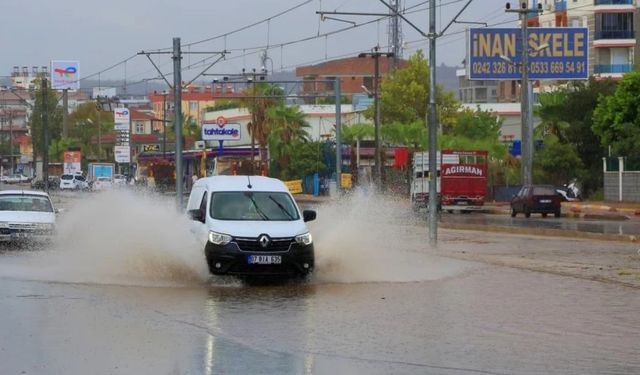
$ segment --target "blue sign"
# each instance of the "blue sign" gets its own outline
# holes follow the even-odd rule
[[[559,28],[529,28],[527,48],[529,52],[528,70],[530,80],[588,80],[588,28],[575,28],[561,27]],[[469,80],[521,80],[522,65],[521,61],[522,41],[521,28],[473,28],[469,32],[468,74]]]

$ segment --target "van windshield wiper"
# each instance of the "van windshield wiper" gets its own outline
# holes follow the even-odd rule
[[[252,195],[249,197],[255,209],[258,214],[262,219],[263,220],[270,220],[268,216],[259,208],[253,197],[253,195]]]
[[[291,214],[283,205],[270,195],[269,194],[269,199],[275,203],[291,220],[294,220],[294,218]]]

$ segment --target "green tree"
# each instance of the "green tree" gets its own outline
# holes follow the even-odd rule
[[[291,157],[297,143],[308,141],[308,136],[307,129],[311,126],[306,122],[304,113],[296,106],[289,106],[282,104],[281,105],[269,108],[267,112],[267,119],[270,125],[270,131],[268,139],[269,143],[269,149],[272,157],[276,162],[282,179],[287,179],[295,173],[290,168]]]
[[[372,124],[360,124],[347,125],[341,126],[341,138],[343,144],[355,145],[357,140],[373,139],[375,134],[375,130]]]
[[[290,163],[290,168],[289,177],[294,179],[313,174],[314,173],[319,173],[325,170],[326,166],[322,161],[322,154],[320,142],[295,142],[291,149],[292,153]]]
[[[631,72],[624,75],[612,96],[600,96],[598,103],[593,115],[593,132],[600,136],[603,146],[610,146],[616,154],[640,161],[640,72]]]
[[[428,63],[422,52],[418,50],[409,60],[405,68],[396,70],[387,75],[381,83],[380,111],[382,123],[394,123],[408,124],[420,121],[426,121],[426,114],[429,97],[429,82]],[[436,91],[436,100],[439,122],[444,132],[449,131],[454,124],[459,106],[454,93],[447,93],[438,85]],[[368,118],[373,118],[373,108],[369,107],[365,113]]]
[[[36,80],[34,84],[37,88],[34,93],[34,102],[31,114],[29,118],[29,124],[34,150],[34,154],[42,155],[43,151],[43,124],[42,120],[43,110],[43,97],[41,87],[40,80]],[[58,98],[55,91],[48,87],[47,94],[48,132],[50,141],[60,139],[62,127],[62,109],[59,105]]]
[[[488,140],[496,141],[499,138],[503,120],[498,118],[495,114],[489,111],[483,111],[478,108],[477,110],[465,109],[458,114],[455,125],[453,126],[451,134],[456,137],[464,137],[469,139]]]
[[[566,133],[570,123],[564,120],[568,117],[565,109],[568,97],[566,90],[558,90],[551,92],[539,94],[539,101],[540,105],[534,108],[534,114],[540,118],[541,122],[535,130],[536,139],[542,139],[548,134],[553,134],[562,142],[566,142],[567,138]]]
[[[583,165],[574,145],[560,142],[558,138],[553,134],[549,134],[544,140],[544,148],[539,152],[534,155],[534,180],[539,183],[541,182],[559,185],[566,182],[577,175],[582,170]]]
[[[615,92],[616,82],[610,79],[604,80],[597,80],[593,77],[587,82],[575,81],[570,84],[567,90],[567,96],[563,111],[564,115],[563,119],[569,123],[565,133],[567,142],[574,145],[583,165],[582,173],[577,173],[575,177],[580,179],[582,186],[583,194],[587,195],[592,192],[602,188],[603,184],[602,163],[602,157],[606,156],[607,152],[606,148],[602,143],[599,135],[595,134],[593,130],[593,112],[597,105],[599,96],[609,96]]]
[[[60,139],[53,141],[50,147],[50,152],[55,156],[55,160],[62,161],[63,153],[68,147],[80,147],[82,153],[83,159],[99,159],[104,157],[105,153],[105,144],[102,145],[103,149],[99,150],[98,136],[102,136],[113,133],[113,112],[103,112],[98,113],[98,108],[95,102],[91,101],[79,105],[74,112],[69,115],[69,125],[68,140]]]
[[[269,108],[277,106],[284,103],[284,93],[282,88],[273,84],[265,83],[255,83],[245,89],[242,93],[245,97],[241,101],[242,106],[249,109],[252,115],[252,119],[248,126],[248,130],[259,146],[260,150],[260,156],[262,160],[267,160],[267,146],[269,141],[270,129],[270,125],[267,119],[267,113]]]

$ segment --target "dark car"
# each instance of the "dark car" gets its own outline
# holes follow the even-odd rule
[[[544,218],[549,214],[554,214],[555,217],[560,217],[561,213],[561,198],[552,185],[525,185],[520,190],[517,195],[515,195],[511,201],[511,217],[515,217],[519,213],[524,213],[525,217],[530,217],[532,213],[541,213]]]

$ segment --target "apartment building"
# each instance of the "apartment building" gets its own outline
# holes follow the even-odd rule
[[[529,26],[536,27],[589,27],[589,74],[599,78],[605,78],[620,79],[624,73],[632,71],[637,60],[637,47],[636,31],[638,20],[638,9],[636,0],[532,0],[533,6],[542,4],[543,14],[530,17]]]

